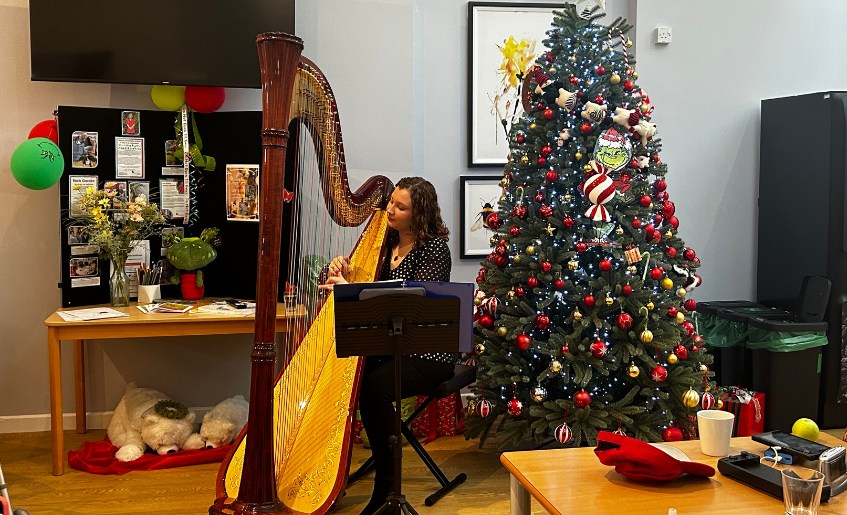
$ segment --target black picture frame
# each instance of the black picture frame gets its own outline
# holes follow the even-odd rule
[[[507,135],[497,114],[493,113],[494,105],[493,99],[502,85],[497,83],[497,70],[503,56],[497,47],[510,35],[520,38],[531,33],[530,39],[535,39],[535,53],[539,54],[544,51],[543,41],[553,19],[553,11],[563,9],[563,3],[475,2],[468,2],[468,9],[468,167],[498,167],[506,164],[509,149]],[[511,109],[518,108],[517,115],[523,110],[516,97],[511,104]]]
[[[460,235],[461,259],[469,259],[487,256],[491,251],[489,239],[495,233],[485,226],[485,217],[489,209],[496,212],[499,199],[502,193],[501,179],[503,175],[461,175],[460,180]]]

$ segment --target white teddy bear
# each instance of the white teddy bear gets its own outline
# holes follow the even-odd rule
[[[184,444],[182,448],[189,449],[216,448],[231,443],[247,422],[249,408],[249,404],[241,394],[222,401],[205,414],[202,421],[200,432],[192,434]]]
[[[135,460],[144,455],[146,445],[161,455],[179,450],[186,440],[192,434],[195,414],[187,409],[184,405],[172,400],[162,392],[148,388],[140,388],[134,383],[129,383],[125,393],[115,410],[108,427],[107,434],[111,443],[119,448],[115,455],[118,460],[126,462]]]

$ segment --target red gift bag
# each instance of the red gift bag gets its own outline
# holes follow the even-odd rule
[[[430,403],[425,410],[418,415],[411,425],[411,429],[414,435],[419,438],[425,438],[424,443],[428,443],[440,436],[454,436],[463,433],[464,415],[461,398],[458,392],[454,392],[453,394]],[[426,400],[427,396],[418,396],[416,402],[416,409]]]
[[[718,397],[723,403],[722,409],[733,413],[735,417],[733,424],[733,436],[749,436],[764,432],[765,393],[751,391],[738,387],[727,387],[720,392]]]

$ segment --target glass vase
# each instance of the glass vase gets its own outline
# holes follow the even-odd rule
[[[112,272],[109,283],[110,291],[110,302],[113,307],[129,306],[129,278],[126,273],[125,267],[126,255],[119,255],[111,257],[112,268]]]

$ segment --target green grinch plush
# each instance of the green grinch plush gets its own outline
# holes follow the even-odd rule
[[[187,300],[200,300],[203,296],[204,292],[203,271],[200,269],[215,260],[217,254],[214,247],[219,244],[218,234],[219,230],[215,228],[207,228],[202,231],[200,237],[187,237],[181,238],[177,235],[167,237],[164,242],[167,246],[166,257],[176,270],[171,277],[171,284],[180,284],[183,298]]]

